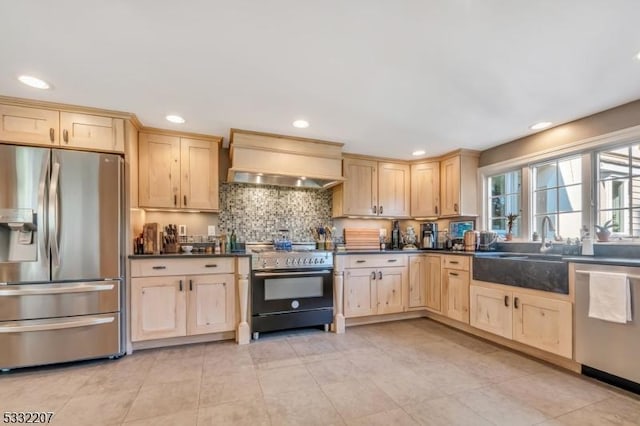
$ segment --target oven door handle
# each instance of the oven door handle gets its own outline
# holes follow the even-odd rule
[[[321,270],[317,271],[283,272],[276,273],[268,272],[257,272],[253,274],[258,277],[289,276],[312,275],[322,275],[331,274],[331,270]]]

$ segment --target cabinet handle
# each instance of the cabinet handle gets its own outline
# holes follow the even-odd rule
[[[217,264],[205,264],[205,268],[214,268],[218,266]]]
[[[383,206],[379,206],[379,214],[383,214]]]
[[[378,279],[381,280],[382,278],[382,273],[380,270],[378,273]]]
[[[184,206],[187,206],[187,196],[185,195],[183,196],[184,202]]]
[[[374,214],[377,214],[377,206],[374,205],[372,208]]]
[[[63,138],[64,142],[68,144],[69,140],[68,134],[68,130],[66,129],[64,129],[63,132]]]
[[[50,140],[53,144],[55,137],[55,133],[54,128],[50,128],[49,133]]]
[[[505,307],[508,307],[509,305],[509,297],[510,296],[506,295],[504,297],[504,303]]]
[[[435,209],[435,214],[438,215],[438,207],[436,204]]]
[[[397,262],[397,259],[388,259],[388,262]]]
[[[365,260],[356,260],[356,263],[364,263],[367,261]]]
[[[174,194],[174,206],[177,206],[177,196],[178,195]]]
[[[455,265],[459,264],[459,261],[449,261],[450,264],[457,264]]]
[[[458,205],[456,202],[454,205],[454,210],[457,214],[458,210]]]
[[[193,286],[191,278],[189,281],[189,290],[192,291],[193,291]]]
[[[453,276],[457,276],[460,274],[453,272],[449,272],[449,275]]]
[[[153,266],[152,269],[157,270],[161,270],[166,269],[166,266]]]
[[[518,301],[519,303],[519,299],[518,297],[514,297],[514,308],[517,309],[519,308],[518,303],[519,305]]]
[[[183,280],[179,280],[179,291],[182,292],[183,290]]]
[[[374,271],[372,271],[371,275],[371,279],[374,280],[376,280],[376,272]]]

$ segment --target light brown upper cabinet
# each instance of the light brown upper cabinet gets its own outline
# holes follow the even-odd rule
[[[218,155],[221,138],[200,139],[164,134],[141,132],[139,136],[139,207],[160,208],[178,208],[214,211],[219,209],[218,190]]]
[[[47,146],[85,149],[124,153],[124,120],[120,118],[115,118],[96,115],[14,105],[0,105],[0,139],[4,141]]]
[[[440,163],[436,161],[416,163],[411,165],[411,217],[431,217],[438,216],[440,212],[439,204],[440,200]]]
[[[478,214],[477,199],[477,179],[478,153],[474,152],[458,151],[455,155],[442,159],[440,163],[440,184],[441,212],[438,216],[475,216]]]
[[[333,217],[346,216],[403,217],[410,217],[410,168],[408,164],[389,162],[380,162],[368,159],[345,157],[343,161],[343,171],[346,181],[341,185],[334,188],[333,199]]]

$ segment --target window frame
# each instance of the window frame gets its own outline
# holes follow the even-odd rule
[[[510,170],[502,171],[498,173],[492,174],[486,177],[487,192],[487,196],[483,198],[484,205],[484,210],[486,213],[486,229],[493,231],[491,221],[496,218],[492,216],[491,207],[491,199],[502,196],[503,197],[510,196],[515,194],[519,194],[519,205],[518,211],[514,212],[505,210],[505,214],[510,213],[514,213],[518,214],[518,219],[517,217],[519,233],[512,236],[515,238],[523,238],[525,234],[523,228],[524,228],[522,219],[523,209],[523,189],[524,185],[522,168],[515,168]],[[489,180],[496,177],[509,174],[516,172],[520,172],[520,186],[518,192],[505,193],[498,196],[492,195],[492,190],[489,186]],[[494,231],[496,232],[501,233],[498,231]]]

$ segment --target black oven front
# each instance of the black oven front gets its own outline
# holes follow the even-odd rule
[[[331,268],[325,269],[253,270],[252,275],[252,328],[254,339],[258,338],[260,332],[324,325],[326,329],[333,320],[333,272]]]

